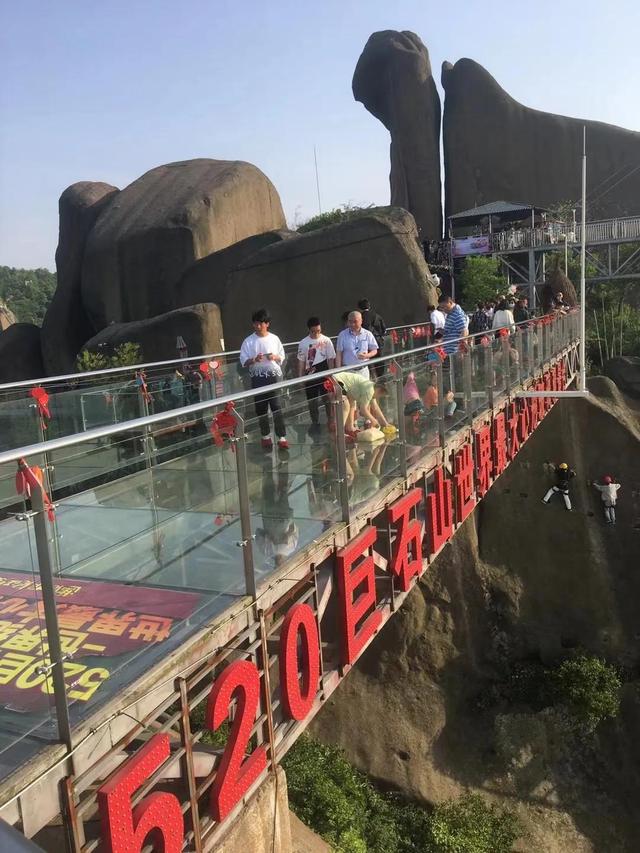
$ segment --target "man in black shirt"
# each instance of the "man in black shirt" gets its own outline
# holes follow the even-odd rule
[[[384,340],[386,333],[386,326],[382,317],[371,308],[368,298],[363,298],[358,303],[358,308],[362,315],[362,326],[372,333],[378,345],[378,357],[383,354]],[[374,369],[377,376],[381,376],[384,371],[384,365],[375,365]]]
[[[532,313],[528,307],[528,297],[524,296],[520,296],[517,301],[514,310],[514,319],[516,324],[530,320],[532,316]]]

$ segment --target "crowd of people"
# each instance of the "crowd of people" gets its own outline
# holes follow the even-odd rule
[[[307,334],[300,341],[297,352],[297,376],[309,378],[305,385],[312,431],[321,430],[320,407],[324,408],[329,429],[336,430],[332,409],[322,374],[329,369],[344,367],[360,369],[339,372],[333,377],[344,398],[344,430],[349,439],[356,437],[358,417],[363,420],[365,428],[393,429],[378,402],[387,392],[380,380],[385,366],[380,362],[369,367],[368,363],[382,354],[387,330],[383,319],[374,309],[367,298],[359,301],[357,310],[346,311],[342,318],[343,326],[335,342],[323,332],[321,318],[312,315],[307,322]],[[487,335],[481,340],[501,336],[510,341],[518,325],[534,319],[526,296],[506,295],[477,305],[475,311],[469,316],[451,295],[441,295],[437,306],[429,305],[429,340],[437,345],[427,352],[426,361],[448,365],[448,357],[459,350],[460,340],[470,335]],[[266,451],[273,448],[271,417],[277,445],[281,451],[289,448],[278,390],[269,388],[282,381],[285,353],[281,339],[270,330],[271,317],[265,309],[260,309],[251,316],[254,330],[243,342],[240,353],[240,364],[248,373],[251,388],[261,391],[255,398],[255,407],[260,429],[262,446]],[[429,382],[424,395],[416,397],[408,380],[405,386],[405,415],[416,411],[418,398],[425,413],[434,412],[439,402],[436,381]],[[494,370],[501,375],[518,366],[519,352],[511,345],[500,348],[494,358]],[[457,404],[445,369],[443,399],[446,416],[452,416]],[[561,293],[556,295],[552,311],[564,313],[567,308]]]
[[[312,430],[320,429],[320,402],[324,404],[328,428],[335,429],[333,414],[321,374],[328,369],[359,366],[358,371],[345,371],[335,374],[334,378],[345,399],[343,425],[346,435],[352,439],[356,431],[356,418],[360,415],[369,426],[390,429],[389,425],[376,399],[384,393],[384,388],[373,381],[367,362],[381,354],[387,330],[383,319],[372,307],[368,299],[364,298],[358,302],[358,309],[343,314],[343,327],[335,343],[322,331],[321,318],[312,315],[307,322],[307,335],[299,342],[297,354],[297,376],[310,378],[305,385]],[[285,451],[289,449],[285,425],[278,392],[268,388],[283,380],[284,347],[279,337],[270,331],[271,318],[266,309],[260,309],[252,315],[253,333],[243,340],[240,352],[240,365],[248,371],[251,388],[265,390],[255,397],[255,409],[259,424],[262,447],[270,451],[273,446],[269,416],[271,411],[278,449]],[[376,365],[373,369],[374,375],[379,379],[380,367]]]

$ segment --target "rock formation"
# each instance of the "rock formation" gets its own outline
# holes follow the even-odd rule
[[[558,266],[547,277],[543,288],[542,295],[543,311],[546,312],[552,307],[554,297],[559,293],[563,293],[563,298],[566,304],[570,306],[577,306],[578,302],[577,294],[574,284],[564,273]]]
[[[547,207],[566,200],[578,200],[581,195],[582,128],[586,125],[588,164],[588,219],[605,218],[638,213],[640,202],[640,171],[634,168],[640,161],[640,133],[599,122],[576,119],[531,109],[514,100],[482,66],[466,57],[454,63],[443,63],[442,82],[445,92],[443,129],[444,133],[445,197],[446,216],[499,199],[521,202]]]
[[[554,408],[511,465],[366,652],[312,724],[312,734],[343,747],[351,761],[383,785],[431,803],[462,795],[470,789],[515,808],[531,834],[520,850],[578,853],[605,850],[637,850],[640,844],[637,816],[640,805],[640,709],[637,675],[640,652],[636,603],[640,594],[640,578],[636,565],[639,503],[633,492],[640,480],[640,434],[636,419],[611,381],[601,376],[590,381],[591,400],[563,401]],[[522,706],[500,707],[496,689],[516,661],[555,662],[580,648],[623,666],[630,681],[625,688],[619,719],[601,724],[592,742],[567,742],[556,735],[549,714]],[[543,461],[566,459],[577,471],[572,515],[557,506],[543,506],[540,499],[548,484]],[[586,482],[607,472],[620,476],[623,484],[615,532],[602,523],[599,495]]]
[[[270,231],[252,236],[233,244],[226,248],[198,260],[187,269],[176,286],[173,296],[176,308],[204,302],[213,302],[220,306],[224,305],[231,271],[257,251],[273,243],[295,236],[295,232],[281,230],[279,231]]]
[[[604,369],[607,376],[611,378],[622,391],[632,397],[640,400],[640,357],[626,356],[621,357],[614,357],[605,362]]]
[[[28,323],[14,323],[0,333],[0,383],[6,383],[37,378],[44,375],[41,351],[41,332],[38,326]]]
[[[42,328],[42,351],[44,368],[48,375],[57,375],[74,372],[76,355],[91,332],[91,327],[81,301],[81,271],[87,237],[99,214],[118,191],[116,187],[100,182],[79,182],[68,187],[62,194],[59,201],[59,239],[56,255],[57,285],[54,295],[45,315]]]
[[[178,356],[176,349],[177,336],[182,336],[187,346],[189,356],[194,356],[206,353],[213,353],[222,351],[222,330],[219,307],[213,304],[198,304],[154,316],[146,320],[111,324],[85,343],[83,349],[95,352],[104,347],[110,350],[125,342],[137,343],[140,347],[142,361],[146,362],[163,360]]]
[[[184,272],[194,261],[255,234],[285,227],[285,219],[277,192],[267,177],[253,165],[244,162],[198,159],[168,164],[152,169],[120,192],[99,216],[87,240],[82,271],[82,301],[95,331],[101,330],[111,323],[146,319],[174,308],[173,290]]]
[[[250,315],[258,307],[268,307],[273,317],[272,329],[284,340],[297,340],[305,333],[307,317],[316,313],[322,320],[326,333],[336,334],[340,329],[342,311],[354,308],[360,298],[366,296],[389,325],[409,323],[426,316],[426,308],[435,298],[435,291],[417,237],[416,225],[411,214],[397,208],[379,208],[366,211],[359,217],[267,246],[242,263],[231,273],[227,298],[222,312],[227,349],[236,349],[251,328]]]
[[[4,331],[10,326],[17,322],[15,315],[13,313],[4,302],[0,301],[0,332]]]
[[[442,235],[440,160],[440,130],[441,112],[440,101],[432,74],[428,50],[416,34],[406,31],[400,32],[389,30],[371,34],[356,66],[352,85],[354,97],[385,125],[391,135],[391,170],[390,175],[391,205],[402,207],[412,213],[420,231],[421,239],[438,240]]]

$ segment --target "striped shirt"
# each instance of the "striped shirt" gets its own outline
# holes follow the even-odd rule
[[[462,337],[467,326],[465,314],[459,304],[454,304],[452,310],[447,314],[443,334],[444,350],[448,355],[456,351],[458,344],[451,342]]]

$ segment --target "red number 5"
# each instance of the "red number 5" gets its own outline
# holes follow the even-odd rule
[[[147,796],[132,810],[131,796],[171,754],[168,735],[159,733],[153,737],[106,783],[98,790],[98,802],[101,819],[103,839],[106,853],[139,853],[148,835],[153,834],[154,848],[163,853],[179,853],[182,848],[184,832],[184,821],[179,801],[173,794],[157,792]]]
[[[211,789],[211,810],[215,820],[222,821],[228,814],[266,767],[266,752],[264,746],[258,746],[252,754],[244,758],[259,701],[260,679],[256,666],[248,661],[234,661],[221,675],[214,684],[208,699],[205,720],[206,727],[214,732],[229,717],[229,705],[235,695],[237,703],[236,714],[230,730],[229,739]]]

